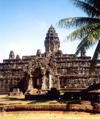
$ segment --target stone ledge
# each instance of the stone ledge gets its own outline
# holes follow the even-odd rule
[[[63,104],[61,105],[4,105],[0,106],[0,112],[4,112],[5,110],[5,112],[16,111],[78,111],[83,112],[96,113],[100,113],[100,107],[98,108],[94,108],[93,106],[89,105],[84,105],[74,104],[76,105],[72,104],[69,106],[66,105],[68,104]]]

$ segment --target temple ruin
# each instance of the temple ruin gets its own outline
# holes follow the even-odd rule
[[[61,50],[59,50],[60,46],[60,41],[58,36],[53,26],[51,25],[46,35],[44,43],[45,48],[45,52],[43,53],[42,54],[40,49],[37,50],[36,55],[28,56],[23,56],[21,59],[19,55],[16,56],[12,50],[9,55],[9,59],[7,59],[3,60],[3,63],[0,63],[0,93],[9,93],[14,88],[18,88],[25,93],[27,92],[33,94],[42,94],[51,89],[51,88],[55,88],[61,92],[81,91],[81,90],[85,89],[94,84],[100,83],[100,61],[99,59],[96,67],[95,72],[92,76],[89,76],[89,68],[91,61],[91,57],[87,56],[85,50],[81,51],[80,56],[76,57],[73,61],[72,58],[74,54],[63,54]]]

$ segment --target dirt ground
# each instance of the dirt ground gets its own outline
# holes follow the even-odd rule
[[[6,112],[0,113],[0,119],[27,119],[27,118],[31,119],[29,118],[34,119],[100,119],[100,114],[93,114],[81,112],[70,112],[56,111],[25,111],[27,112],[24,111],[22,112]]]
[[[27,117],[27,115],[30,115],[30,118],[32,119],[34,115],[41,116],[39,115],[43,115],[48,116],[44,118],[42,116],[38,119],[48,119],[46,118],[50,119],[85,119],[83,118],[88,119],[92,119],[92,117],[96,119],[99,119],[100,118],[100,114],[96,114],[83,112],[71,111],[13,111],[11,112],[0,112],[0,119],[16,119],[16,118],[8,118],[8,116],[20,116],[20,118],[17,118],[18,119],[23,119],[22,116],[23,115]],[[23,105],[27,104],[25,105],[30,104],[63,104],[61,103],[65,104],[63,103],[67,104],[67,102],[61,101],[63,102],[58,102],[54,100],[55,101],[39,101],[41,102],[37,101],[29,100],[24,100],[24,97],[10,97],[6,95],[0,95],[0,104],[1,106],[4,105],[2,106],[7,105],[12,105],[16,104],[20,105],[18,104],[22,105],[25,104]],[[62,114],[63,116],[64,117],[60,118],[61,116]],[[71,117],[72,114],[72,118]],[[47,117],[49,116],[49,118]]]

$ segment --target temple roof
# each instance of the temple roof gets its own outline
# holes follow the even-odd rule
[[[46,37],[58,37],[58,34],[56,32],[54,27],[53,26],[52,24],[49,29],[47,35],[46,33]]]
[[[51,25],[46,35],[45,41],[49,42],[47,41],[52,40],[59,43],[60,46],[60,43],[58,35],[56,32],[55,27],[54,29],[53,25]]]

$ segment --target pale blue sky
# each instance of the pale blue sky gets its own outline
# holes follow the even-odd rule
[[[65,18],[81,16],[87,16],[78,8],[77,8],[68,1],[70,0],[0,0],[0,50],[0,62],[4,61],[2,60],[4,59],[8,59],[10,50],[13,50],[15,53],[15,55],[19,54],[20,56],[21,57],[25,55],[35,55],[37,50],[37,49],[41,49],[42,54],[45,51],[44,42],[46,35],[47,32],[52,23],[52,25],[56,28],[55,29],[58,34],[60,41],[60,51],[61,49],[63,53],[71,54],[74,53],[76,48],[78,44],[78,42],[69,42],[63,43],[61,42],[65,39],[63,38],[68,35],[72,30],[66,29],[61,29],[56,26],[56,24],[60,19]],[[92,55],[93,51],[94,50],[90,50],[87,54],[88,55]]]

